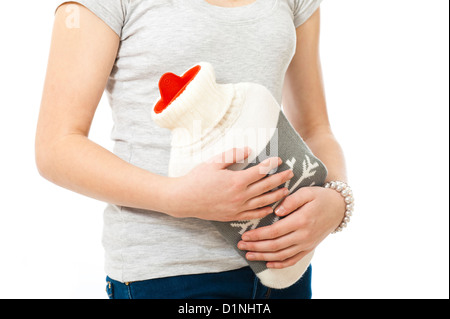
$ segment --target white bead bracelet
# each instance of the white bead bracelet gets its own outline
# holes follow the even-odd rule
[[[338,227],[333,233],[334,234],[342,231],[347,225],[350,221],[350,217],[352,216],[354,208],[354,200],[353,193],[350,187],[346,183],[339,181],[332,181],[325,184],[324,187],[333,189],[340,193],[344,200],[346,204],[346,209],[345,216],[341,223]]]

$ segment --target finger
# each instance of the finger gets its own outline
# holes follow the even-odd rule
[[[281,158],[277,157],[272,157],[265,160],[257,165],[247,169],[243,171],[248,180],[248,184],[251,184],[256,182],[266,177],[269,172],[280,166],[282,162]]]
[[[278,262],[282,262],[287,261],[291,258],[296,256],[301,253],[298,249],[297,246],[292,246],[285,249],[275,252],[250,252],[246,253],[246,259],[250,261],[257,261]]]
[[[245,203],[246,210],[247,209],[252,209],[271,205],[276,202],[281,200],[289,194],[289,190],[285,188],[283,188],[275,191],[269,192],[264,194],[257,197],[252,198]]]
[[[286,268],[296,264],[310,253],[313,251],[311,250],[307,250],[309,251],[303,251],[292,257],[284,260],[276,261],[271,261],[266,264],[267,268],[278,269]]]
[[[286,235],[298,229],[296,223],[293,223],[290,218],[285,218],[276,222],[271,225],[258,228],[247,232],[242,235],[242,240],[247,242],[250,241],[254,241],[269,240],[281,237]]]
[[[250,155],[251,151],[251,149],[247,147],[243,148],[234,148],[222,153],[212,157],[208,160],[205,162],[210,163],[215,163],[219,169],[224,169],[232,165],[233,164],[244,161]]]
[[[237,219],[234,220],[236,221],[247,221],[264,218],[265,217],[270,214],[274,212],[273,211],[271,207],[263,207],[258,209],[248,210],[243,212],[239,214],[238,213]]]
[[[288,170],[272,175],[254,183],[248,187],[248,189],[252,197],[258,196],[259,195],[270,191],[283,184],[284,184],[294,176],[294,174],[291,170]]]
[[[289,214],[303,206],[314,199],[314,194],[309,187],[303,187],[289,196],[285,198],[281,204],[275,209],[275,214],[280,217],[285,216]]]
[[[294,232],[293,232],[283,236],[272,240],[254,241],[256,242],[246,241],[240,241],[238,244],[238,249],[246,251],[256,253],[276,253],[294,246],[298,245],[298,241],[297,237]],[[291,256],[286,256],[287,258]]]

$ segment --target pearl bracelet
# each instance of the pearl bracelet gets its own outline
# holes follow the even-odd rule
[[[340,232],[345,228],[350,221],[350,217],[352,216],[354,208],[354,200],[353,193],[350,187],[346,183],[339,181],[332,181],[325,184],[324,187],[333,189],[340,193],[344,200],[346,204],[346,209],[345,216],[341,223],[338,227],[332,234]]]

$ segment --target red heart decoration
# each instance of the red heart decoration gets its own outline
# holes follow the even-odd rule
[[[158,114],[163,112],[185,89],[189,83],[193,80],[200,70],[202,68],[198,65],[189,70],[182,76],[180,77],[175,74],[171,73],[165,73],[160,79],[159,83],[159,87],[161,98],[155,106],[154,111]]]

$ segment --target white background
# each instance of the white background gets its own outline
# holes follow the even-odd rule
[[[449,152],[449,96],[449,47],[449,2],[445,0],[327,0],[322,4],[322,55],[328,105],[334,131],[346,154],[350,178],[357,201],[356,215],[345,232],[328,238],[318,249],[314,261],[313,291],[316,298],[449,298]],[[101,245],[102,215],[105,204],[76,194],[49,183],[38,175],[34,161],[34,136],[47,60],[54,8],[54,1],[6,1],[2,4],[0,66],[1,77],[0,122],[0,204],[0,298],[105,298],[103,262],[103,249]],[[108,102],[103,98],[92,128],[91,138],[108,149],[112,146],[109,136],[112,125]]]

